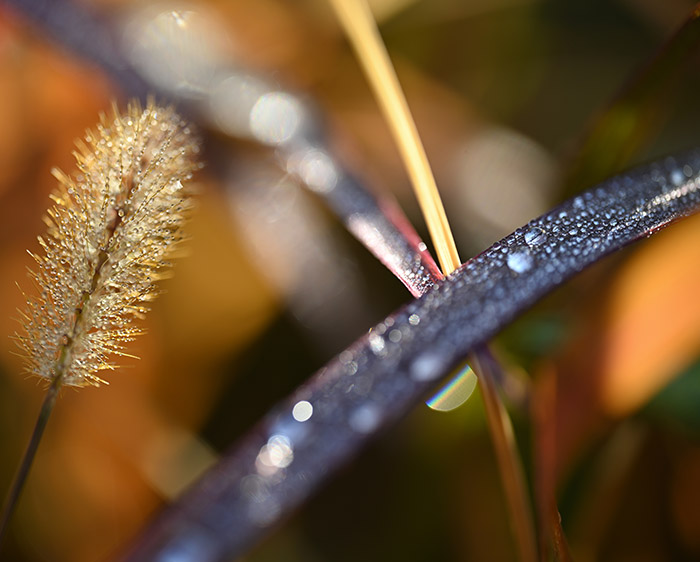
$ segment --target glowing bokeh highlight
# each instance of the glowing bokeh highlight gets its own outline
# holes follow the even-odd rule
[[[311,403],[307,401],[298,401],[293,408],[292,413],[293,416],[296,421],[301,423],[305,422],[309,420],[313,414],[313,407]]]
[[[469,366],[466,366],[455,375],[431,398],[426,403],[432,410],[447,412],[455,409],[467,401],[472,394],[476,386],[476,377]]]

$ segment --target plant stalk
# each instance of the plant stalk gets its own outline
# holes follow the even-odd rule
[[[451,274],[461,263],[440,196],[413,118],[397,76],[366,0],[329,0],[354,49],[389,125],[410,178],[434,245],[444,274]],[[477,375],[481,372],[480,378],[490,432],[495,445],[499,467],[504,485],[513,529],[515,533],[521,562],[536,562],[537,556],[535,533],[524,478],[510,421],[497,393],[489,363],[488,353],[481,348],[468,359]]]
[[[488,353],[481,348],[469,357],[469,362],[475,372],[480,383],[488,426],[494,446],[499,470],[504,488],[511,526],[514,534],[520,561],[525,562],[538,562],[537,543],[531,509],[522,466],[515,441],[512,424],[496,388],[494,373],[491,367]]]
[[[52,381],[47,391],[43,402],[29,443],[25,452],[20,466],[11,487],[2,511],[2,516],[0,520],[0,544],[2,544],[5,535],[10,521],[29,473],[40,442],[56,400],[61,383],[62,377],[56,376]]]

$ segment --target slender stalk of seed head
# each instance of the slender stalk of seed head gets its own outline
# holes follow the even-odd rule
[[[87,131],[85,140],[77,143],[77,172],[71,176],[54,169],[59,184],[50,197],[54,203],[46,214],[47,235],[38,239],[44,255],[31,254],[39,268],[29,273],[37,294],[28,297],[25,311],[19,311],[23,330],[15,338],[26,360],[26,372],[49,380],[50,384],[32,437],[8,497],[1,520],[0,540],[18,499],[58,392],[62,386],[98,386],[106,382],[97,375],[100,371],[115,369],[114,357],[119,356],[133,357],[124,347],[143,331],[133,324],[147,312],[147,303],[158,295],[156,281],[166,276],[171,265],[169,259],[184,237],[182,228],[191,208],[190,192],[183,184],[197,168],[196,155],[199,149],[187,126],[172,108],[161,108],[150,101],[145,109],[133,102],[122,116],[116,111],[109,121],[104,115],[96,131]]]
[[[386,118],[407,170],[444,274],[450,274],[461,264],[441,198],[416,126],[392,63],[366,0],[329,0],[355,51]],[[505,490],[511,523],[515,536],[520,558],[523,562],[535,562],[537,555],[535,534],[525,481],[509,417],[502,403],[486,362],[479,359],[482,351],[476,350],[467,360],[480,382],[489,427],[497,454],[497,460]]]
[[[9,522],[12,516],[25,483],[43,433],[55,403],[60,383],[60,379],[56,377],[51,383],[47,391],[29,443],[23,456],[21,464],[18,470],[5,503],[0,521],[0,544],[2,544]]]

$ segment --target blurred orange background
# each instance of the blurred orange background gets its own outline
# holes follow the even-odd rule
[[[63,390],[41,446],[3,551],[8,560],[81,562],[112,558],[163,504],[167,503],[273,404],[409,296],[312,197],[290,184],[268,153],[248,141],[229,138],[212,123],[198,123],[203,136],[220,140],[229,152],[212,155],[197,180],[201,187],[188,247],[144,324],[148,333],[132,345],[139,361],[126,361],[103,389]],[[689,49],[682,64],[668,59],[666,79],[630,115],[638,127],[624,137],[622,117],[602,118],[614,95],[627,83],[629,100],[644,88],[629,80],[690,15],[694,3],[681,0],[474,0],[374,0],[373,6],[436,173],[464,260],[577,189],[587,135],[596,130],[597,153],[623,153],[629,165],[697,144],[699,53]],[[700,558],[700,306],[696,291],[700,270],[700,217],[685,221],[599,265],[556,292],[499,337],[496,350],[528,398],[511,406],[522,455],[531,484],[537,463],[548,465],[574,560],[690,560]],[[516,558],[480,400],[475,397],[451,413],[418,408],[245,559],[250,560],[508,560]],[[7,490],[36,417],[44,384],[25,375],[12,340],[26,276],[53,184],[51,167],[72,171],[74,141],[124,94],[100,69],[64,49],[15,10],[0,5],[0,312],[0,489]],[[327,5],[323,1],[231,0],[157,5],[158,13],[185,13],[211,27],[218,62],[256,72],[317,103],[328,119],[333,152],[378,192],[394,193],[420,232],[423,227],[395,147],[363,77]],[[141,18],[140,2],[83,1],[119,34]],[[276,236],[264,237],[274,219],[299,243],[292,254]],[[255,192],[260,179],[285,191]],[[221,172],[221,160],[231,162],[236,176]],[[299,267],[313,247],[313,269]],[[556,437],[540,448],[533,446],[550,433]]]

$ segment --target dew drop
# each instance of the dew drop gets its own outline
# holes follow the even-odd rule
[[[409,323],[413,326],[417,326],[420,322],[420,317],[416,314],[411,314],[408,319]]]
[[[530,246],[536,246],[541,244],[546,241],[547,237],[543,230],[537,227],[533,227],[525,233],[524,238],[525,242]]]
[[[296,421],[302,423],[308,421],[311,417],[313,413],[313,407],[311,403],[307,401],[303,400],[296,403],[293,408],[292,413],[293,416]]]
[[[444,362],[443,356],[432,350],[428,350],[419,355],[413,362],[410,368],[410,374],[411,378],[417,381],[425,381],[432,380],[443,374],[442,369]]]
[[[385,342],[383,337],[374,331],[369,335],[369,343],[371,351],[376,355],[383,355],[386,353],[385,346]]]
[[[350,416],[348,421],[352,429],[360,433],[371,433],[378,425],[380,421],[380,414],[378,408],[372,405],[365,404],[354,411]]]
[[[506,261],[509,268],[516,273],[520,274],[529,270],[533,264],[533,259],[529,251],[522,249],[517,249],[509,254]]]
[[[256,467],[259,473],[266,475],[280,468],[285,468],[290,465],[294,458],[293,450],[290,440],[284,435],[275,434],[271,436],[266,445],[261,448],[256,459]]]
[[[674,169],[670,174],[670,178],[673,184],[677,186],[681,185],[686,177],[684,175],[681,169]]]
[[[402,337],[402,332],[398,329],[393,329],[389,334],[389,340],[394,343],[397,343],[401,341]]]

